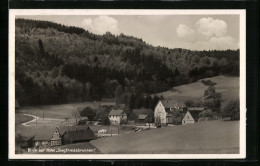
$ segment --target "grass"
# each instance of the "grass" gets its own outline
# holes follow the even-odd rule
[[[15,123],[16,125],[24,123],[30,121],[34,119],[33,117],[22,114],[15,114]]]
[[[200,101],[204,95],[204,92],[207,88],[207,86],[202,83],[200,79],[199,81],[198,81],[194,83],[183,85],[175,87],[171,90],[156,94],[159,96],[164,96],[164,98],[168,98],[169,99],[175,97],[179,98],[181,100],[186,101],[184,100]],[[221,107],[224,108],[228,103],[231,100],[239,99],[239,77],[225,76],[217,76],[215,77],[203,79],[201,80],[210,80],[213,82],[217,83],[215,86],[217,92],[221,93],[223,102]]]
[[[23,113],[30,114],[36,116],[43,117],[43,111],[44,113],[44,117],[47,118],[63,119],[68,118],[74,118],[72,114],[77,108],[82,109],[88,106],[95,107],[98,105],[98,102],[84,102],[80,103],[65,104],[57,105],[49,105],[43,106],[25,107],[21,108],[21,112]]]
[[[210,154],[233,153],[239,153],[239,121],[210,121],[208,122],[204,122],[187,125],[182,125],[170,127],[161,128],[146,130],[141,132],[128,134],[122,134],[118,136],[113,137],[109,137],[105,139],[99,139],[91,141],[92,144],[99,149],[102,153],[109,154],[167,154],[165,153],[174,154]]]

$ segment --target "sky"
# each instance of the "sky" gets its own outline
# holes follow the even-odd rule
[[[194,50],[214,50],[239,49],[240,33],[239,24],[239,15],[82,15],[78,16],[68,15],[29,15],[27,16],[15,16],[18,18],[24,18],[38,20],[46,20],[70,26],[74,26],[83,28],[95,34],[103,34],[108,31],[118,36],[121,33],[143,39],[145,42],[154,46],[159,46],[173,48],[182,48]]]

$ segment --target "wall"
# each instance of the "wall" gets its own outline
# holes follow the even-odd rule
[[[109,116],[110,124],[113,125],[119,125],[121,120],[120,116]]]
[[[182,121],[183,126],[185,124],[189,124],[194,123],[194,120],[190,113],[191,112],[187,112],[184,117]]]
[[[159,101],[155,108],[154,115],[155,123],[158,123],[158,119],[160,119],[160,123],[166,124],[166,114],[165,109],[161,102]]]

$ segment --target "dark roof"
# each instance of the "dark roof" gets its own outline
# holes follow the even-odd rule
[[[125,113],[123,112],[125,111],[118,109],[112,109],[108,115],[111,116],[120,116]]]
[[[81,129],[69,130],[65,132],[64,137],[66,139],[72,139],[74,141],[80,141],[87,140],[91,140],[96,138],[94,134],[90,128],[88,127],[86,128],[85,126],[85,129]]]
[[[138,118],[139,120],[143,120],[147,118],[149,116],[147,115],[140,114]]]
[[[116,106],[116,102],[114,98],[103,98],[101,102],[101,106]]]
[[[139,119],[139,115],[146,115],[152,117],[154,116],[154,113],[152,109],[133,109],[131,113],[128,118],[128,120],[132,120],[137,121]]]
[[[15,99],[15,108],[19,108],[20,106],[20,105],[17,99]]]
[[[170,100],[160,100],[164,107],[167,108],[173,108],[177,106],[181,108],[185,107],[185,106],[184,102],[178,99],[172,99]]]
[[[18,126],[20,127],[16,127],[16,135],[20,135],[24,137],[30,139],[28,138],[33,138],[33,140],[51,140],[52,136],[55,131],[55,127],[49,126],[29,126],[31,127],[23,126]]]
[[[83,130],[90,128],[87,126],[58,126],[57,128],[60,134],[61,135],[62,135],[67,131]]]
[[[199,117],[199,113],[202,111],[187,111],[190,112],[191,115],[195,121],[198,121]]]
[[[61,136],[65,134],[65,132],[79,130],[86,130],[91,129],[87,126],[61,126],[57,127],[51,126],[29,126],[31,127],[23,126],[18,126],[16,129],[16,135],[19,135],[27,139],[34,138],[32,139],[36,141],[39,140],[51,140],[53,135],[57,128]]]
[[[188,110],[191,111],[202,111],[206,108],[202,107],[188,107]]]

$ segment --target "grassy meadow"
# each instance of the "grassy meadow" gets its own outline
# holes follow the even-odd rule
[[[170,90],[160,93],[156,94],[159,96],[163,96],[168,99],[176,97],[183,101],[188,100],[197,101],[201,101],[204,95],[204,91],[208,88],[200,81],[205,80],[210,80],[215,83],[216,83],[215,87],[217,92],[221,93],[222,97],[222,101],[221,106],[222,109],[227,105],[230,100],[234,100],[239,98],[239,77],[223,76],[217,76],[210,78],[202,79],[196,82],[189,84],[174,87]]]
[[[99,139],[91,141],[92,144],[99,149],[102,153],[109,154],[168,154],[220,154],[224,153],[231,154],[239,153],[239,121],[224,121],[218,120],[214,121],[203,122],[187,125],[181,125],[169,127],[146,130],[140,132],[128,134],[122,134],[118,136],[112,137],[108,137],[104,139]]]

